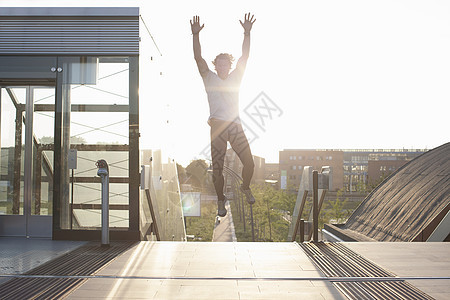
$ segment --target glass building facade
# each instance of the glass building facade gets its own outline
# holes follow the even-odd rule
[[[1,157],[0,166],[0,236],[50,237],[54,239],[96,239],[100,237],[101,215],[101,186],[95,162],[103,158],[109,163],[110,177],[110,235],[112,239],[142,239],[140,218],[139,105],[138,89],[139,75],[139,8],[2,8],[0,23],[0,138]]]

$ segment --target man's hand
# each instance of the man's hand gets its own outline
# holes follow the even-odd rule
[[[190,21],[192,34],[197,34],[203,29],[204,25],[204,24],[200,26],[200,20],[199,16],[194,16],[192,20]]]
[[[250,33],[253,24],[256,20],[255,18],[254,20],[254,15],[251,15],[251,17],[250,17],[250,13],[246,14],[245,13],[245,18],[243,23],[240,19],[239,21],[242,26],[243,27],[245,32],[243,33],[247,34]]]

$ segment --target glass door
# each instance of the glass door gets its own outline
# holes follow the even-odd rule
[[[35,86],[23,86],[15,87],[1,86],[0,91],[0,147],[1,151],[0,170],[0,236],[52,237],[52,201],[53,179],[53,148],[55,87]]]

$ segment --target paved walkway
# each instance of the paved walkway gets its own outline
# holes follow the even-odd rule
[[[92,278],[71,294],[67,299],[260,299],[345,299],[342,295],[330,282],[310,280],[306,278],[319,278],[323,276],[296,243],[254,243],[212,242],[208,243],[190,242],[142,242],[118,258],[97,274],[107,278]],[[301,280],[291,280],[297,277]],[[118,275],[122,278],[113,278]]]
[[[225,217],[217,217],[216,219],[215,228],[214,228],[212,241],[215,242],[236,242],[237,240],[236,238],[234,226],[233,219],[229,202],[227,200],[226,204],[227,214]]]
[[[69,295],[68,299],[321,299],[345,299],[341,292],[316,268],[302,249],[295,243],[261,243],[213,242],[209,243],[191,242],[141,242],[117,258],[89,279]],[[411,284],[438,300],[450,299],[450,243],[343,243],[347,247],[401,278],[405,278]],[[0,258],[4,263],[1,274],[12,274],[6,263],[22,262],[21,255],[39,264],[40,258],[63,252],[77,245],[73,241],[65,245],[66,249],[54,248],[54,245],[63,246],[59,241],[42,241],[6,239],[0,239]],[[29,250],[20,252],[22,242],[29,243]],[[5,249],[18,249],[15,255]]]
[[[0,274],[22,274],[35,268],[40,265],[75,249],[86,243],[81,241],[54,241],[47,239],[32,239],[8,237],[0,237]],[[8,279],[0,277],[0,284],[6,281]]]
[[[428,277],[436,279],[427,279],[408,280],[409,283],[436,299],[450,299],[450,279],[437,279],[438,277],[445,277],[450,278],[450,243],[446,242],[442,243],[434,242],[395,242],[361,243],[355,242],[353,243],[342,243],[347,247],[379,265],[381,267],[395,274],[400,277]]]

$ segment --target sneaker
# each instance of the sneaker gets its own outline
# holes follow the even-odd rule
[[[225,207],[226,198],[222,199],[224,200],[218,200],[218,216],[222,217],[226,216],[227,212],[226,208]]]
[[[255,203],[255,199],[250,189],[243,189],[242,185],[241,187],[241,190],[244,194],[246,197],[247,202],[251,205],[253,205]]]

